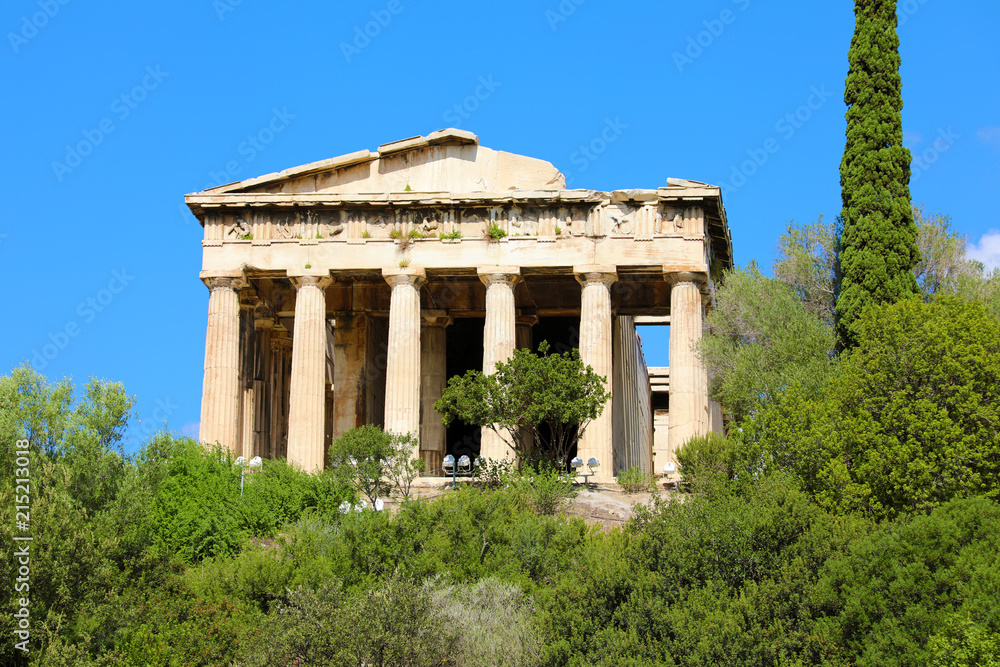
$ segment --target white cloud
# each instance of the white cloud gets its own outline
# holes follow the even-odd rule
[[[969,243],[966,248],[966,253],[969,258],[982,262],[985,265],[987,272],[1000,267],[1000,230],[991,230],[983,235],[978,243]]]

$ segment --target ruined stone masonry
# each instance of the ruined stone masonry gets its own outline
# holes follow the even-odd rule
[[[445,454],[511,457],[510,446],[494,433],[457,424],[445,429],[433,408],[449,378],[476,367],[490,373],[517,348],[533,348],[546,339],[556,352],[578,347],[584,360],[606,379],[613,395],[605,411],[585,432],[577,455],[599,458],[604,481],[633,464],[659,471],[689,437],[722,428],[720,410],[708,400],[708,377],[692,347],[700,337],[713,292],[712,276],[732,265],[732,247],[719,187],[671,178],[666,187],[605,192],[565,188],[565,177],[548,162],[485,148],[467,131],[450,129],[187,195],[186,202],[204,227],[202,279],[210,290],[200,439],[245,456],[284,457],[310,471],[324,468],[329,444],[348,429],[368,423],[419,435],[419,453],[431,474],[438,474]],[[636,325],[670,325],[669,368],[646,368]]]

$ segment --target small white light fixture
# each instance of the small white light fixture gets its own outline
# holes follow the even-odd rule
[[[458,461],[458,467],[460,472],[466,473],[471,470],[471,460],[469,456],[463,454]]]
[[[677,468],[675,462],[669,461],[665,463],[663,470],[665,475],[668,476],[676,472]]]
[[[597,469],[600,467],[600,462],[596,457],[592,457],[588,460],[587,465],[590,470],[591,474],[596,474]]]
[[[487,460],[482,456],[478,456],[474,461],[474,465],[476,469],[480,469],[484,468],[487,464]]]
[[[443,460],[443,468],[445,472],[453,472],[455,467],[455,457],[450,454],[445,456]]]
[[[570,465],[574,471],[578,471],[584,466],[582,458],[578,457],[574,457],[571,461]]]
[[[383,511],[384,509],[384,501],[381,499],[376,499],[374,502],[374,507],[375,511]]]
[[[254,456],[249,462],[249,466],[251,469],[258,468],[258,469],[262,467],[262,458],[259,456]]]
[[[246,460],[244,456],[240,456],[234,461],[234,465],[238,466],[242,466],[246,465]]]

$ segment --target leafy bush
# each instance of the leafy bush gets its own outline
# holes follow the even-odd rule
[[[518,493],[526,500],[528,505],[537,515],[550,516],[557,514],[576,493],[572,480],[564,473],[554,468],[550,468],[539,472],[527,472],[519,476],[512,478],[513,486]]]
[[[618,475],[617,480],[618,484],[625,493],[630,494],[645,492],[652,492],[656,490],[656,477],[650,473],[645,471],[641,466],[632,466],[623,471]]]
[[[906,512],[925,512],[951,499],[981,495],[996,497],[1000,489],[1000,367],[1000,323],[981,305],[944,297],[927,304],[914,299],[881,308],[869,308],[856,325],[859,344],[845,359],[840,370],[818,396],[795,387],[746,424],[738,437],[743,455],[758,459],[761,466],[785,470],[796,476],[817,500],[837,512],[862,512],[872,516],[890,518]]]
[[[514,462],[508,459],[497,459],[479,458],[477,462],[476,476],[478,484],[485,489],[498,489],[507,484],[511,478],[515,473]]]
[[[730,480],[735,476],[736,462],[736,451],[732,442],[723,434],[712,432],[705,435],[692,438],[676,451],[676,455],[684,481],[697,486],[703,486],[713,480]]]
[[[335,441],[330,449],[330,458],[334,468],[342,468],[349,472],[350,477],[358,492],[366,497],[373,507],[377,499],[387,497],[394,490],[404,499],[408,498],[412,482],[423,468],[423,461],[413,455],[420,445],[412,434],[396,434],[387,432],[375,425],[366,425],[348,431]]]

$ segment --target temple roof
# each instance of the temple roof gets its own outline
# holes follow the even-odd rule
[[[591,202],[595,204],[622,202],[699,202],[705,206],[707,230],[713,241],[713,253],[727,267],[733,266],[732,246],[720,187],[692,180],[668,178],[666,187],[605,192],[581,189],[566,190],[565,176],[548,161],[482,147],[476,134],[465,130],[449,128],[428,134],[383,144],[375,151],[363,150],[208,189],[187,195],[186,200],[193,213],[204,223],[204,209],[221,206],[273,205],[338,206],[347,204],[409,206],[454,204],[458,205],[534,201]]]
[[[467,131],[451,128],[382,145],[375,151],[364,150],[205,190],[202,194],[269,193],[350,193],[369,194],[410,191],[421,192],[501,192],[511,190],[550,190],[565,189],[565,177],[548,161],[480,147],[477,135]]]

